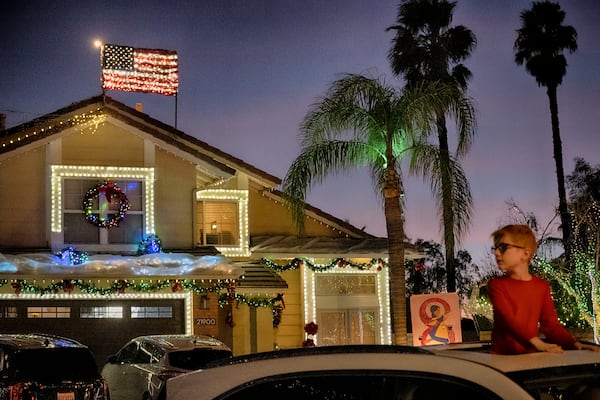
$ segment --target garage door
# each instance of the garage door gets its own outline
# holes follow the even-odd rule
[[[0,333],[48,333],[73,338],[87,345],[92,351],[100,368],[105,364],[107,356],[114,353],[130,339],[137,336],[153,334],[172,334],[185,333],[185,305],[183,299],[125,299],[72,300],[66,299],[34,300],[0,301],[2,315],[0,319]]]

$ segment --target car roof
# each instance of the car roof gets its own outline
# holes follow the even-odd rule
[[[514,355],[505,355],[493,354],[489,352],[483,352],[464,350],[430,350],[435,353],[447,357],[458,358],[471,361],[490,366],[504,373],[546,368],[559,367],[578,365],[600,365],[600,352],[584,350],[567,350],[562,353],[539,352]]]
[[[40,333],[32,333],[30,334],[0,334],[0,344],[10,346],[19,349],[31,349],[76,347],[81,348],[88,348],[86,346],[76,340],[59,336]]]
[[[155,345],[167,351],[190,349],[200,349],[231,350],[226,344],[215,338],[207,335],[166,334],[168,335],[148,335],[136,337],[131,341],[144,341]]]
[[[529,394],[501,372],[481,363],[457,357],[444,357],[444,362],[440,362],[443,352],[436,353],[422,348],[407,346],[394,346],[382,345],[368,346],[331,346],[283,350],[239,356],[213,363],[205,369],[193,372],[171,379],[167,385],[168,397],[176,400],[198,398],[198,387],[202,387],[202,398],[213,398],[238,386],[270,376],[277,376],[299,372],[350,371],[417,371],[424,373],[440,374],[452,376],[472,382],[477,382],[492,390],[503,398],[520,399],[532,399]]]

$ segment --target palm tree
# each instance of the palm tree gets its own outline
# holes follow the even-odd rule
[[[465,89],[471,76],[470,70],[460,62],[468,57],[476,44],[476,38],[472,31],[461,25],[450,27],[456,3],[444,0],[408,0],[400,4],[397,19],[397,24],[387,29],[396,31],[388,57],[394,73],[403,76],[409,86],[425,82],[441,81]],[[471,219],[472,201],[469,184],[459,185],[460,177],[455,177],[451,167],[452,155],[449,149],[446,121],[446,110],[439,110],[437,117],[437,134],[439,150],[439,168],[434,173],[439,174],[441,184],[432,188],[436,199],[442,226],[445,251],[448,293],[456,291],[456,270],[455,247],[466,232]],[[457,148],[455,157],[459,158],[468,152],[475,132],[473,129],[459,130]]]
[[[553,146],[559,197],[559,211],[563,236],[563,245],[565,252],[565,259],[568,266],[570,258],[571,226],[566,196],[561,139],[558,114],[557,89],[566,73],[567,62],[563,53],[565,49],[572,53],[577,50],[577,33],[574,27],[562,25],[565,15],[559,4],[546,1],[541,2],[533,2],[532,8],[521,12],[520,18],[522,25],[517,31],[518,34],[514,44],[515,54],[515,62],[519,65],[525,64],[525,68],[536,80],[539,86],[546,87],[550,106]]]
[[[404,228],[402,198],[401,159],[409,154],[423,158],[436,151],[420,140],[435,126],[437,112],[448,107],[459,120],[471,118],[473,111],[471,100],[463,96],[457,96],[454,87],[437,83],[421,86],[416,85],[409,90],[398,91],[381,80],[348,73],[332,84],[326,96],[309,110],[302,123],[301,130],[303,139],[301,152],[289,168],[282,186],[296,224],[302,232],[304,204],[307,191],[313,184],[320,183],[326,175],[355,168],[366,167],[370,169],[376,191],[383,199],[389,247],[390,292],[392,311],[394,338],[395,344],[407,344],[406,292],[404,262]],[[458,129],[469,128],[469,123],[464,123]]]

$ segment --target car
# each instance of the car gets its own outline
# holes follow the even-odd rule
[[[512,400],[551,399],[583,399],[586,394],[600,388],[600,352],[573,350],[561,354],[547,353],[536,353],[510,356],[490,354],[486,345],[476,344],[471,346],[429,346],[425,347],[382,345],[358,345],[311,347],[251,354],[209,364],[204,369],[169,379],[167,383],[167,399],[172,400],[233,400],[259,398],[264,399],[353,399],[400,399],[415,400],[443,398],[454,399],[508,399]]]
[[[232,351],[226,344],[219,340],[210,336],[200,335],[172,334],[174,335],[150,335],[137,337],[129,341],[115,354],[109,357],[101,372],[107,383],[109,394],[111,400],[165,400],[165,383],[169,378],[201,368],[209,362],[219,359],[232,357]]]
[[[0,334],[0,399],[13,400],[47,399],[66,400],[107,400],[106,386],[92,353],[87,346],[73,339],[40,333],[30,334]]]

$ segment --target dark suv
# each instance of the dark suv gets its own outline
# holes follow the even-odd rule
[[[0,334],[0,399],[4,400],[39,399],[74,400],[106,400],[106,386],[91,352],[88,347],[74,340],[57,336],[42,334]]]

